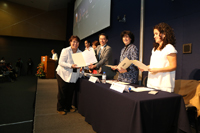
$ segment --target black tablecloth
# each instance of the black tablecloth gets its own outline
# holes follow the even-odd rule
[[[91,124],[94,130],[99,133],[171,133],[175,132],[178,133],[183,131],[189,133],[191,132],[182,96],[176,94],[160,91],[155,95],[148,94],[148,92],[140,92],[120,93],[116,91],[109,89],[111,84],[93,83],[85,79],[80,79],[78,82],[79,86],[78,93],[78,109],[79,113],[85,116],[85,121]]]

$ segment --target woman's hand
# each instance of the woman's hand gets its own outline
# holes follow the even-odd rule
[[[139,71],[143,72],[145,70],[138,67]]]
[[[119,73],[126,73],[128,71],[126,69],[120,68],[122,69],[118,69]]]
[[[112,70],[116,70],[117,68],[117,66],[112,66],[111,68]]]
[[[149,72],[153,73],[151,74],[155,74],[159,72],[160,72],[160,68],[152,68],[148,70],[150,71]]]
[[[75,67],[78,65],[74,64],[70,67],[73,68],[81,68],[79,67]]]
[[[143,72],[145,70],[138,67],[139,71]],[[148,72],[150,70],[149,66],[151,65],[148,65]]]

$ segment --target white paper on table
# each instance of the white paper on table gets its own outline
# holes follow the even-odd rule
[[[84,76],[92,76],[92,73],[84,73]]]
[[[124,85],[129,84],[129,83],[117,81],[118,80],[106,80],[106,83],[112,84],[114,82],[119,84],[123,84]]]
[[[117,80],[106,80],[106,83],[112,84],[113,82],[117,82]]]
[[[96,77],[90,76],[89,81],[95,83],[96,83],[97,80],[98,82],[98,78]]]
[[[158,92],[158,91],[153,90],[147,93],[150,94],[156,95]]]
[[[117,91],[121,93],[123,93],[124,90],[126,86],[121,84],[119,84],[115,82],[114,81],[110,87],[110,89]]]
[[[72,58],[74,62],[74,64],[78,65],[77,66],[77,67],[81,67],[88,66],[89,65],[97,62],[97,60],[93,49],[89,51],[87,50],[83,51],[85,52],[76,53],[72,54]]]
[[[132,86],[128,86],[131,88],[131,91],[140,92],[146,91],[150,91],[155,90],[150,88],[144,87],[138,87],[136,88]]]
[[[117,83],[127,85],[125,84],[129,84],[131,83],[121,82],[118,81]]]

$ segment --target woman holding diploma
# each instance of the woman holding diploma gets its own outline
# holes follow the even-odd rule
[[[120,62],[124,60],[126,57],[130,60],[138,60],[138,51],[137,47],[133,44],[134,42],[134,36],[132,32],[128,31],[123,31],[120,36],[121,36],[122,40],[125,45],[125,47],[121,50],[120,61]],[[137,83],[138,79],[138,71],[137,67],[136,67],[132,64],[126,69],[117,69],[119,72],[118,80],[123,82],[132,83]],[[110,67],[114,70],[116,70],[116,66],[114,67]]]
[[[175,36],[173,30],[168,24],[164,23],[159,23],[159,24],[155,26],[153,31],[154,35],[154,41],[151,58],[150,61],[148,77],[147,83],[147,87],[153,88],[169,92],[173,92],[174,91],[175,77],[175,72],[177,65],[177,52],[174,46],[176,41]],[[142,71],[144,70],[139,69]]]
[[[58,91],[57,100],[58,98],[57,106],[57,110],[59,114],[66,114],[67,111],[74,112],[76,110],[71,108],[73,94],[76,84],[76,82],[79,77],[80,68],[76,67],[76,63],[75,65],[72,58],[72,54],[82,52],[78,49],[80,40],[78,36],[71,36],[71,38],[69,40],[70,46],[66,48],[62,49],[60,56],[59,62],[58,66],[56,70],[57,72],[56,76],[58,84]]]

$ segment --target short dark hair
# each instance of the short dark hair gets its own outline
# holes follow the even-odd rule
[[[107,41],[108,40],[108,36],[104,33],[102,33],[98,35],[100,36],[99,37],[102,35],[106,37]]]
[[[87,41],[90,45],[91,43],[91,41],[87,40],[86,40],[83,42]]]
[[[132,32],[130,31],[129,31],[126,30],[122,31],[120,35],[122,39],[124,36],[124,35],[128,35],[131,39],[131,43],[134,43],[134,36]]]
[[[69,44],[73,39],[76,39],[80,44],[80,38],[77,36],[72,35],[69,40]]]

